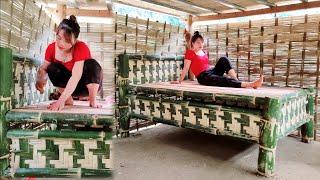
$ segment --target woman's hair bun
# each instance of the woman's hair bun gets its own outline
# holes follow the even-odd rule
[[[199,31],[195,31],[194,34],[195,35],[200,35]]]
[[[69,20],[75,23],[77,23],[77,20],[75,16],[74,15],[70,15]]]

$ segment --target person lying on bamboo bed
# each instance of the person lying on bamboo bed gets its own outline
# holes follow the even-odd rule
[[[210,67],[208,57],[203,50],[204,39],[197,30],[192,37],[191,42],[192,48],[187,50],[185,54],[184,66],[180,77],[179,81],[171,81],[172,84],[180,84],[184,78],[190,67],[196,77],[200,85],[228,87],[243,88],[249,87],[256,88],[261,87],[263,82],[263,75],[258,79],[252,82],[246,82],[238,80],[235,71],[232,67],[230,60],[226,57],[221,57],[213,68]],[[229,77],[225,77],[224,74],[225,72]]]
[[[59,110],[63,109],[65,105],[73,105],[73,96],[89,96],[89,106],[95,108],[99,108],[102,106],[96,103],[96,95],[101,88],[102,76],[102,68],[96,60],[92,59],[90,51],[87,45],[83,42],[77,39],[80,32],[80,27],[74,15],[70,15],[69,19],[63,19],[57,28],[56,37],[56,41],[48,45],[45,54],[45,60],[38,70],[38,75],[36,85],[37,90],[43,93],[44,89],[43,89],[46,82],[44,77],[47,75],[54,86],[57,87],[61,95],[58,100],[52,103],[48,107],[49,110]]]

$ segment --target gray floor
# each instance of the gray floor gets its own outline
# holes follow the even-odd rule
[[[113,142],[112,154],[114,161],[114,179],[119,180],[129,179],[132,180],[138,179],[145,180],[162,180],[181,179],[185,180],[192,179],[198,180],[207,179],[232,179],[236,180],[257,179],[265,179],[298,180],[303,179],[307,180],[320,179],[320,142],[315,142],[308,144],[301,143],[298,139],[291,137],[287,137],[279,141],[277,150],[276,165],[276,175],[271,178],[266,178],[256,175],[258,152],[258,145],[231,138],[211,135],[188,129],[174,127],[160,124],[161,125],[135,133],[130,137],[125,139],[115,139]]]

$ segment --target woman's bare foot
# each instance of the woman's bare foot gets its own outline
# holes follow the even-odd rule
[[[71,107],[74,103],[72,96],[71,96],[65,101],[65,105],[71,105]]]
[[[92,103],[91,101],[89,106],[95,108],[102,108],[102,105],[101,104],[97,104],[96,101],[92,101]]]
[[[242,82],[241,85],[242,88],[246,88],[251,87],[255,89],[256,89],[262,86],[264,76],[262,76],[264,75],[260,76],[260,78],[252,82]]]
[[[255,90],[256,89],[262,86],[264,76],[262,74],[259,79],[258,79],[253,82],[252,81],[252,86]]]

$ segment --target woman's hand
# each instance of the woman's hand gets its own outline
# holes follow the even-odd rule
[[[53,111],[59,111],[63,109],[65,104],[65,102],[63,102],[63,101],[59,99],[59,100],[56,101],[52,103],[48,106],[48,110],[49,109]]]
[[[179,81],[172,81],[169,83],[174,84],[181,84],[181,82]]]
[[[45,69],[50,63],[46,62],[42,65],[41,65],[37,72],[36,82],[35,86],[38,91],[42,94],[44,93],[44,89],[46,85],[48,77],[48,75]]]

